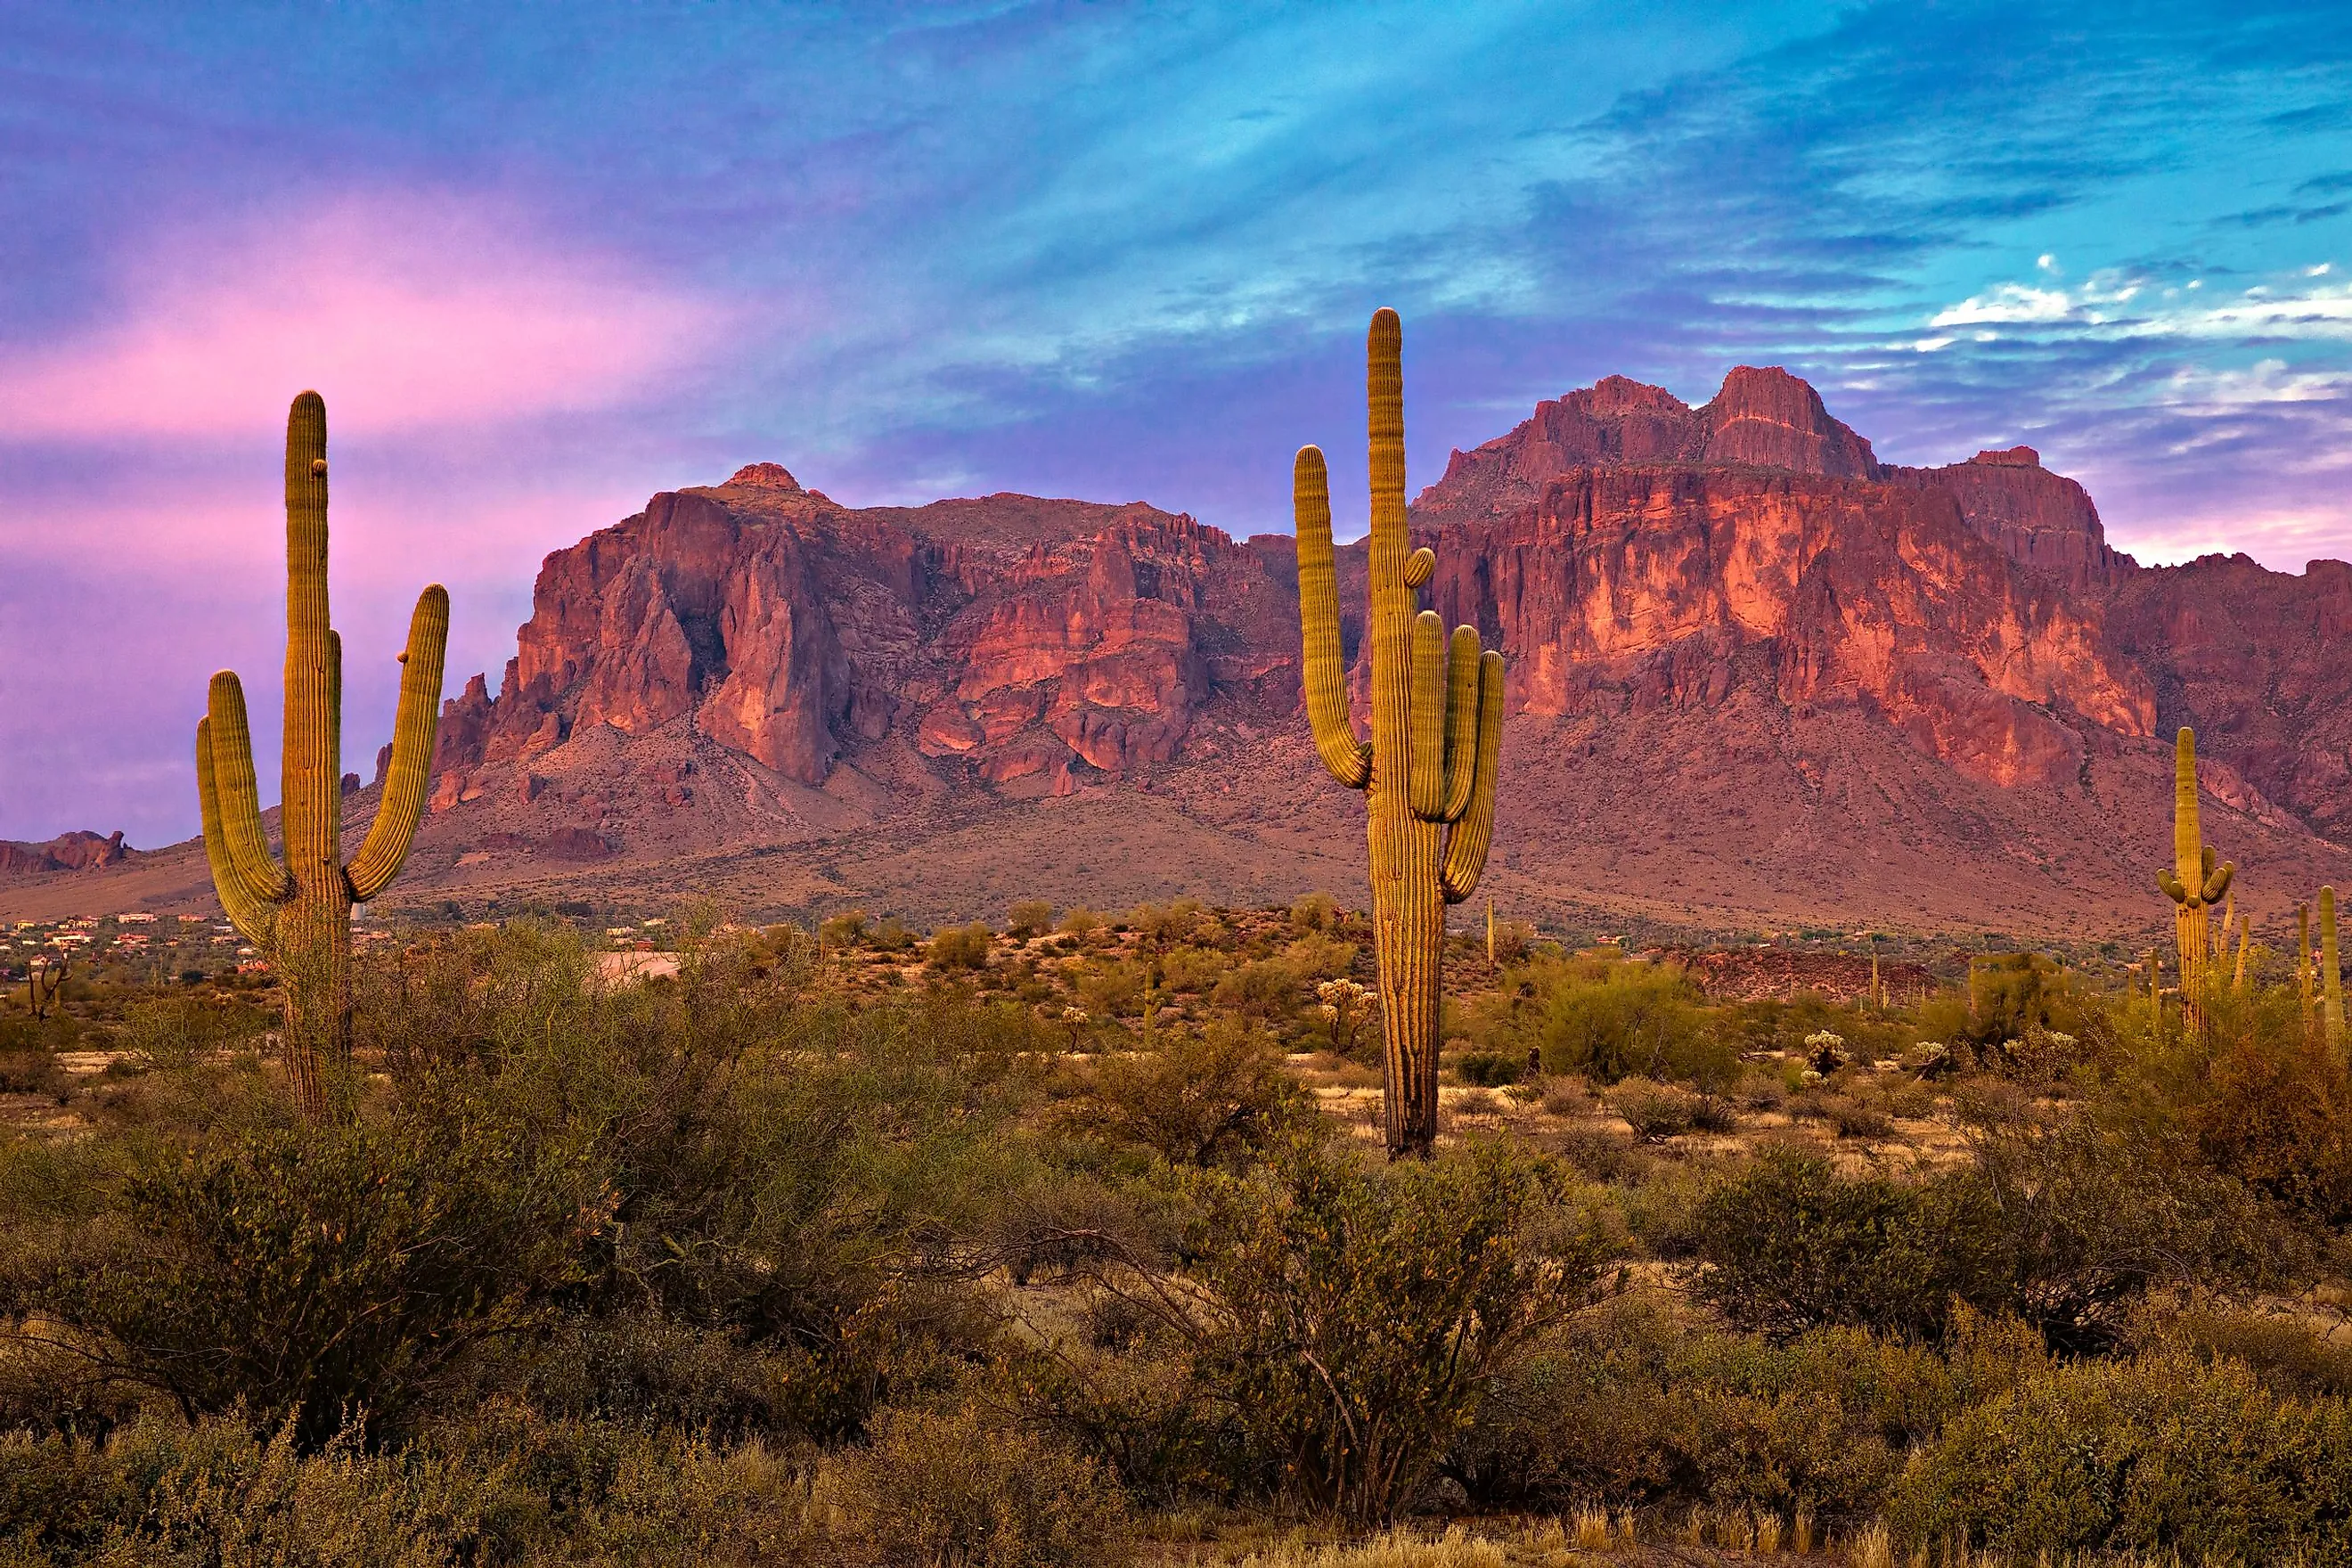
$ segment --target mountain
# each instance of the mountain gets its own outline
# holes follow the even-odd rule
[[[2210,839],[2240,862],[2246,901],[2267,914],[2352,871],[2352,689],[2335,650],[2352,618],[2352,566],[2326,561],[2288,576],[2235,556],[2147,570],[2109,546],[2090,495],[2021,446],[1936,468],[1889,465],[1786,371],[1739,367],[1703,406],[1618,376],[1545,403],[1511,432],[1452,459],[1411,513],[1441,563],[1429,599],[1511,659],[1504,782],[1490,889],[1507,911],[1718,928],[1813,922],[2137,937],[2163,923],[2151,870],[2169,851],[2171,728],[2198,726]],[[1286,534],[1243,539],[1158,508],[996,495],[911,508],[845,508],[765,462],[714,485],[656,494],[642,512],[548,557],[497,693],[478,676],[446,706],[429,815],[395,900],[581,897],[648,904],[703,894],[752,914],[863,905],[925,919],[968,917],[1026,894],[1106,905],[1182,892],[1238,902],[1361,887],[1360,803],[1320,775],[1300,715],[1295,552]],[[158,899],[203,898],[201,858],[181,847],[124,868]],[[1345,635],[1362,686],[1362,546],[1341,551]],[[373,784],[352,802],[355,836],[374,801]]]

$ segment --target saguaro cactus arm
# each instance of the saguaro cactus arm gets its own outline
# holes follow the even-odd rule
[[[1410,677],[1409,804],[1414,815],[1425,821],[1444,820],[1447,786],[1444,752],[1449,689],[1445,668],[1446,643],[1442,619],[1435,612],[1423,610],[1413,618]]]
[[[213,675],[208,692],[208,717],[200,723],[200,734],[206,742],[217,814],[223,837],[224,861],[238,897],[250,906],[279,902],[292,893],[292,878],[270,853],[262,826],[247,712],[239,678],[232,671],[223,670]]]
[[[1297,452],[1294,471],[1294,515],[1298,554],[1306,700],[1318,755],[1335,780],[1350,788],[1364,788],[1370,778],[1370,750],[1357,734],[1349,710],[1337,590],[1327,467],[1321,451],[1311,444]]]
[[[2200,818],[2193,730],[2183,725],[2176,734],[2175,873],[2179,883],[2191,898],[2197,898],[2203,883],[2206,867]]]
[[[210,718],[198,721],[195,746],[195,765],[199,790],[201,823],[208,863],[218,895],[231,921],[241,934],[259,946],[269,946],[275,938],[276,904],[251,899],[231,863],[217,785]]]
[[[1480,731],[1481,650],[1476,628],[1463,625],[1454,631],[1447,659],[1447,725],[1445,760],[1446,787],[1442,821],[1458,822],[1469,806],[1477,774],[1477,752]]]
[[[1501,653],[1489,650],[1479,659],[1478,731],[1468,808],[1448,831],[1441,876],[1446,902],[1458,903],[1470,896],[1481,877],[1493,837],[1500,738],[1503,725],[1505,662]]]
[[[402,656],[404,669],[390,762],[377,811],[360,852],[347,870],[354,900],[364,903],[381,893],[397,875],[411,847],[427,795],[444,672],[449,611],[446,589],[433,584],[422,593],[414,612],[406,649]]]

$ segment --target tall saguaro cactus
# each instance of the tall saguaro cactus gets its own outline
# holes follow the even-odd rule
[[[2217,863],[2217,852],[2201,840],[2193,730],[2183,726],[2177,734],[2176,751],[2174,866],[2158,870],[2158,886],[2176,903],[2176,931],[2180,961],[2180,986],[2184,1009],[2192,1031],[2201,1028],[2204,1003],[2214,963],[2209,907],[2225,897],[2234,874],[2234,863]]]
[[[207,717],[197,724],[195,760],[205,840],[214,883],[231,920],[282,972],[285,1001],[284,1054],[292,1091],[306,1115],[321,1116],[330,1103],[320,1063],[347,1055],[351,1039],[350,916],[353,903],[372,900],[392,882],[405,860],[425,799],[442,687],[448,616],[448,595],[439,584],[424,589],[412,616],[389,767],[377,813],[357,858],[346,867],[341,856],[341,639],[329,622],[327,471],[325,405],[317,393],[305,391],[289,408],[286,450],[288,619],[281,773],[284,865],[273,857],[264,833],[245,700],[238,676],[226,669],[211,678]]]
[[[1367,746],[1350,717],[1337,591],[1327,468],[1320,449],[1307,445],[1297,454],[1294,482],[1307,704],[1319,758],[1339,784],[1366,792],[1375,943],[1386,1047],[1385,1132],[1391,1157],[1428,1152],[1436,1131],[1441,956],[1447,905],[1468,899],[1482,873],[1492,838],[1504,697],[1504,660],[1465,625],[1447,637],[1435,611],[1417,609],[1418,593],[1435,572],[1432,552],[1409,549],[1405,499],[1400,320],[1385,308],[1372,317],[1367,344],[1370,501],[1370,617],[1372,736]]]

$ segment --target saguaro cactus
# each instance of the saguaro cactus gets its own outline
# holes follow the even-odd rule
[[[273,857],[264,833],[244,694],[237,675],[226,669],[211,678],[207,717],[197,724],[195,759],[204,834],[214,883],[231,920],[282,972],[285,1003],[284,1054],[293,1094],[307,1115],[323,1115],[330,1103],[320,1062],[347,1055],[350,1042],[350,915],[353,903],[372,900],[391,883],[405,860],[425,801],[436,727],[448,621],[448,595],[438,584],[424,589],[412,617],[389,766],[378,810],[356,860],[341,860],[341,638],[329,623],[327,472],[325,405],[316,392],[304,392],[289,408],[286,450],[288,621],[281,774],[284,865]]]
[[[2325,1039],[2332,1050],[2343,1050],[2346,1032],[2346,1016],[2338,948],[2335,894],[2332,886],[2322,886],[2318,895],[2320,935],[2320,980],[2323,997],[2322,1013]]]
[[[1447,635],[1435,611],[1416,609],[1419,591],[1435,572],[1431,551],[1409,549],[1405,510],[1400,320],[1385,308],[1372,317],[1367,342],[1370,518],[1369,632],[1371,664],[1371,742],[1364,744],[1350,716],[1337,592],[1327,467],[1319,448],[1307,445],[1296,457],[1294,483],[1307,703],[1318,755],[1339,784],[1366,791],[1375,944],[1386,1048],[1385,1133],[1391,1157],[1428,1152],[1436,1131],[1440,973],[1446,906],[1469,898],[1481,876],[1492,837],[1504,696],[1504,661],[1466,625]]]
[[[2176,747],[2176,813],[2174,829],[2175,865],[2158,871],[2158,885],[2176,904],[2176,929],[2180,964],[2180,990],[2190,1029],[2201,1028],[2204,998],[2213,965],[2209,906],[2225,897],[2234,874],[2234,863],[2217,863],[2217,852],[2201,841],[2193,730],[2183,726],[2178,732]]]

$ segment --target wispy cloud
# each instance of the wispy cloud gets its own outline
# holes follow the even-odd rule
[[[402,193],[343,197],[321,208],[268,212],[215,226],[183,226],[145,237],[141,252],[118,262],[99,325],[0,363],[0,438],[21,442],[119,443],[126,439],[215,438],[240,432],[306,386],[326,394],[337,427],[377,433],[452,425],[503,422],[607,406],[707,354],[721,336],[728,310],[520,231],[479,202]]]

